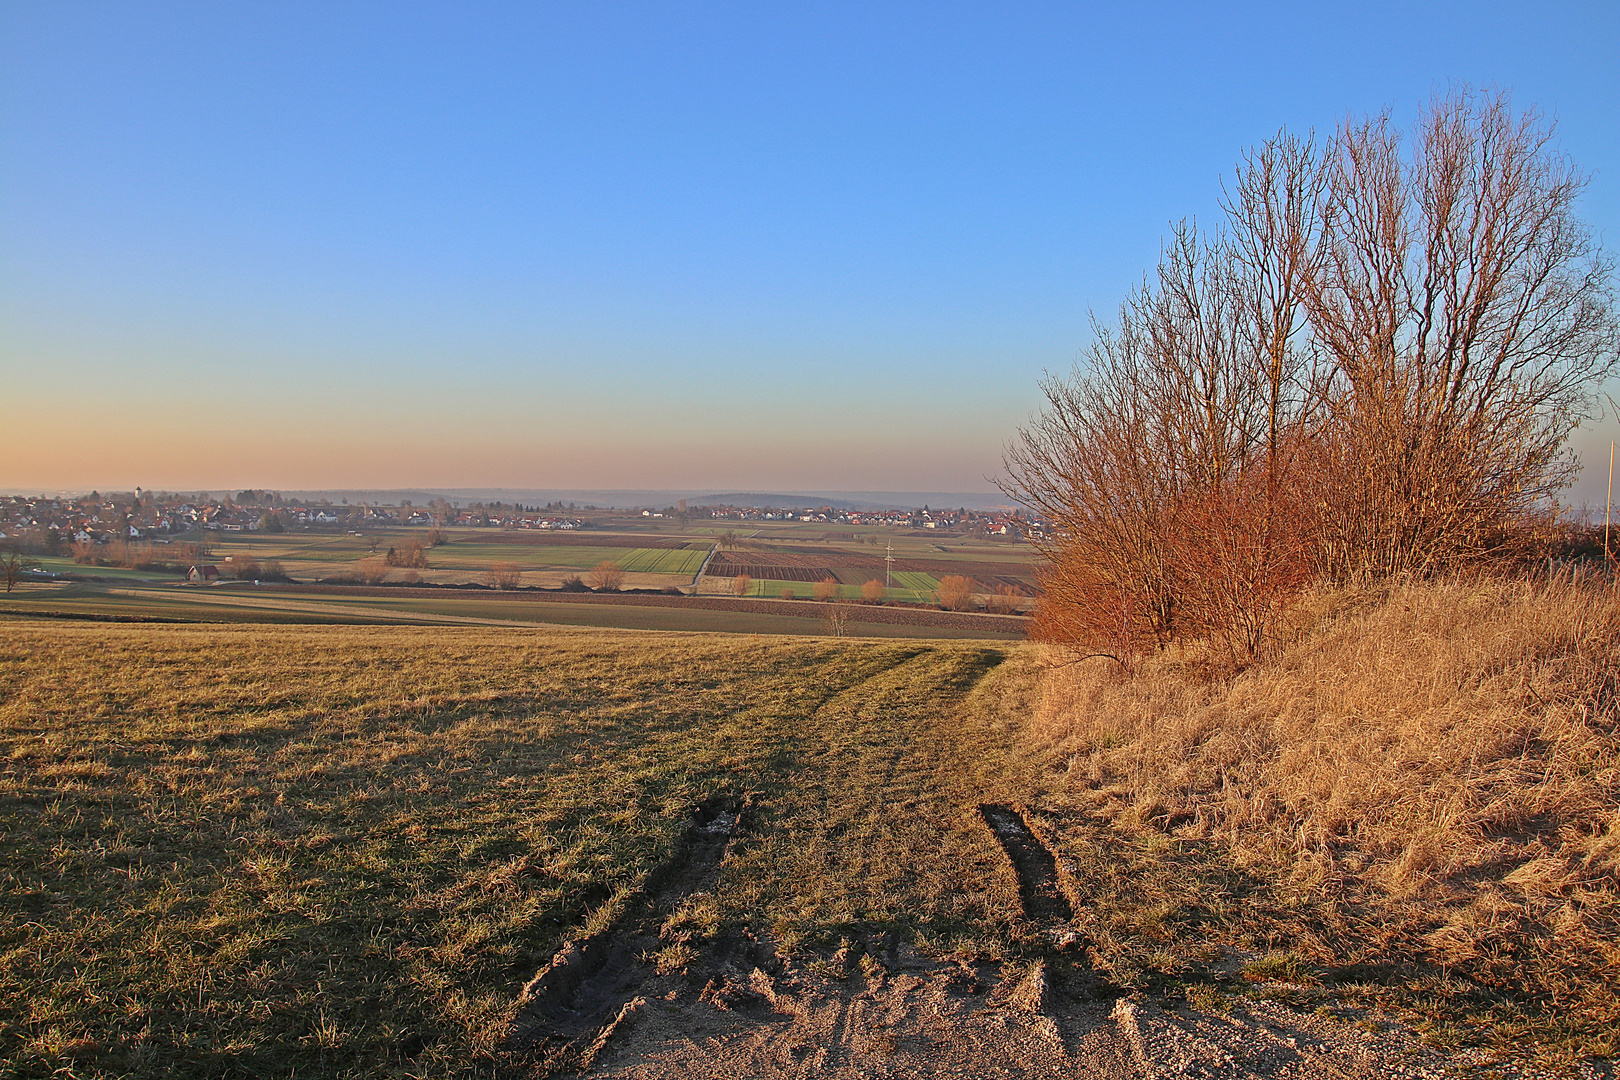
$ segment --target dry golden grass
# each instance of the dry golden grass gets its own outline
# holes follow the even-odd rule
[[[1193,653],[1160,655],[1130,679],[1102,659],[1049,670],[1026,734],[1058,762],[1057,799],[1077,812],[1065,838],[1086,879],[1138,890],[1137,901],[1100,916],[1102,951],[1129,974],[1196,970],[1201,948],[1225,933],[1263,950],[1285,945],[1343,980],[1367,977],[1406,987],[1401,1001],[1442,1028],[1436,1037],[1541,1042],[1549,1054],[1614,1055],[1620,1011],[1620,740],[1616,733],[1620,664],[1620,601],[1608,586],[1565,579],[1534,584],[1499,580],[1317,593],[1301,610],[1298,637],[1276,660],[1229,677],[1212,671]],[[1144,910],[1157,904],[1180,932],[1143,930]],[[1143,942],[1166,942],[1156,961]]]

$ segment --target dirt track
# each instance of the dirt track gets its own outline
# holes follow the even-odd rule
[[[640,901],[613,927],[567,945],[529,984],[506,1050],[515,1075],[711,1080],[726,1078],[1072,1078],[1112,1080],[1170,1076],[1255,1078],[1436,1078],[1477,1062],[1433,1051],[1385,1019],[1345,1008],[1303,1013],[1262,997],[1231,998],[1222,1012],[1158,1005],[1122,995],[1091,975],[1080,958],[1071,909],[1061,894],[1052,853],[1015,806],[983,805],[979,814],[1001,844],[1019,881],[1023,917],[1046,932],[1054,946],[1046,956],[996,963],[928,958],[897,941],[874,942],[856,965],[840,955],[807,963],[779,954],[765,938],[732,934],[705,946],[683,970],[656,971],[647,959],[670,934],[660,919],[709,887],[743,817],[741,801],[716,799],[695,811],[686,837]]]

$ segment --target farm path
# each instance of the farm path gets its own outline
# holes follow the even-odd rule
[[[931,896],[936,910],[983,905],[1050,942],[1069,924],[1071,912],[1051,882],[1051,853],[1015,807],[1017,795],[1030,791],[1032,764],[1007,755],[1004,732],[993,713],[923,707],[919,694],[969,693],[1000,657],[991,649],[947,672],[925,649],[908,658],[894,656],[824,696],[789,748],[794,784],[763,792],[749,825],[726,850],[716,892],[777,896],[772,925],[846,920],[851,931],[832,953],[778,948],[774,933],[758,923],[712,942],[686,972],[649,975],[592,1044],[585,1075],[642,1080],[731,1078],[1087,1078],[1103,1080],[1167,1076],[1364,1080],[1444,1076],[1449,1062],[1393,1028],[1374,1031],[1263,1001],[1242,1002],[1225,1014],[1161,1007],[1120,998],[1092,976],[1071,950],[1058,946],[999,961],[919,948],[906,928],[911,913],[885,905],[885,896]]]
[[[708,554],[702,564],[694,575],[692,582],[692,587],[696,590],[703,575],[719,549],[719,542],[717,541],[712,545]]]

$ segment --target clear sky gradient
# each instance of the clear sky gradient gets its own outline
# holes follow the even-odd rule
[[[1220,182],[1244,148],[1286,127],[1328,129],[1346,114],[1392,107],[1400,120],[1453,83],[1498,84],[1557,118],[1563,149],[1594,176],[1581,212],[1613,249],[1620,238],[1620,4],[1511,3],[1280,5],[805,4],[3,3],[0,20],[0,488],[667,487],[725,490],[977,490],[998,470],[1001,446],[1036,407],[1039,374],[1069,368],[1089,337],[1088,310],[1107,313],[1151,265],[1171,220],[1214,217]],[[1605,463],[1612,422],[1584,435],[1581,450]],[[1576,494],[1602,499],[1601,475]]]

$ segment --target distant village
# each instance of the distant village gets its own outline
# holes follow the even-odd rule
[[[483,528],[576,531],[597,526],[596,516],[608,516],[621,528],[624,518],[667,519],[683,524],[706,519],[741,522],[800,522],[933,530],[1016,541],[1043,535],[1044,523],[1012,512],[922,508],[849,510],[827,507],[676,506],[614,510],[560,503],[536,506],[495,502],[458,505],[440,498],[418,506],[406,499],[392,505],[289,501],[276,492],[249,489],[219,497],[136,491],[78,496],[0,496],[0,545],[21,546],[39,553],[56,554],[74,545],[137,541],[162,544],[181,536],[194,539],[211,532],[354,531],[400,527]]]

